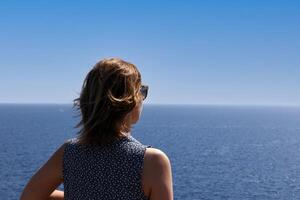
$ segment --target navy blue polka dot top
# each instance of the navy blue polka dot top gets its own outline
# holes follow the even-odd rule
[[[104,146],[100,146],[88,144],[85,145],[77,143],[78,139],[76,138],[72,138],[67,141],[64,151],[63,162],[63,173],[64,199],[69,200],[73,200],[78,199],[83,200],[87,199],[92,200],[96,199],[103,200],[148,200],[149,198],[145,196],[142,186],[142,174],[145,149],[153,146],[149,145],[144,145],[141,143],[131,135],[129,135]]]

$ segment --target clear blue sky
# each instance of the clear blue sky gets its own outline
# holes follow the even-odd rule
[[[300,1],[255,0],[249,1],[242,0],[232,1],[215,0],[198,1],[63,1],[0,1],[0,102],[17,103],[70,103],[78,95],[84,78],[95,62],[105,57],[119,57],[136,64],[142,74],[143,82],[149,85],[149,95],[145,103],[154,104],[227,104],[280,105],[300,105]]]

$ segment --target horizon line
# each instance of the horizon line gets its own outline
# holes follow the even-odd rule
[[[256,107],[254,106],[261,107],[300,107],[300,103],[299,105],[295,104],[225,104],[217,103],[213,104],[205,103],[196,103],[198,104],[192,103],[185,103],[181,104],[177,103],[143,103],[143,105],[155,106],[247,106]],[[0,105],[71,105],[74,103],[60,102],[0,102]]]

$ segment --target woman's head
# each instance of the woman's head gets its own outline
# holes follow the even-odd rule
[[[140,91],[142,84],[141,75],[135,65],[118,58],[110,58],[108,59],[104,59],[95,64],[95,65],[88,73],[83,83],[80,97],[74,99],[74,104],[81,113],[81,120],[75,127],[81,127],[78,133],[79,135],[79,140],[84,143],[90,143],[105,144],[110,142],[125,135],[131,131],[131,125],[137,122],[141,114],[143,97]]]

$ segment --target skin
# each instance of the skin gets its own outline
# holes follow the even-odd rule
[[[173,192],[172,177],[171,166],[170,161],[167,155],[162,151],[158,149],[154,148],[147,148],[144,157],[144,161],[142,177],[142,185],[144,193],[151,200],[173,200]],[[64,192],[56,189],[63,182],[62,175],[62,161],[65,143],[58,148],[44,165],[34,174],[25,187],[21,195],[20,200],[41,200],[45,199],[60,200],[64,199]],[[141,100],[132,111],[127,115],[126,120],[128,124],[135,124],[140,118],[143,106],[143,102]]]

